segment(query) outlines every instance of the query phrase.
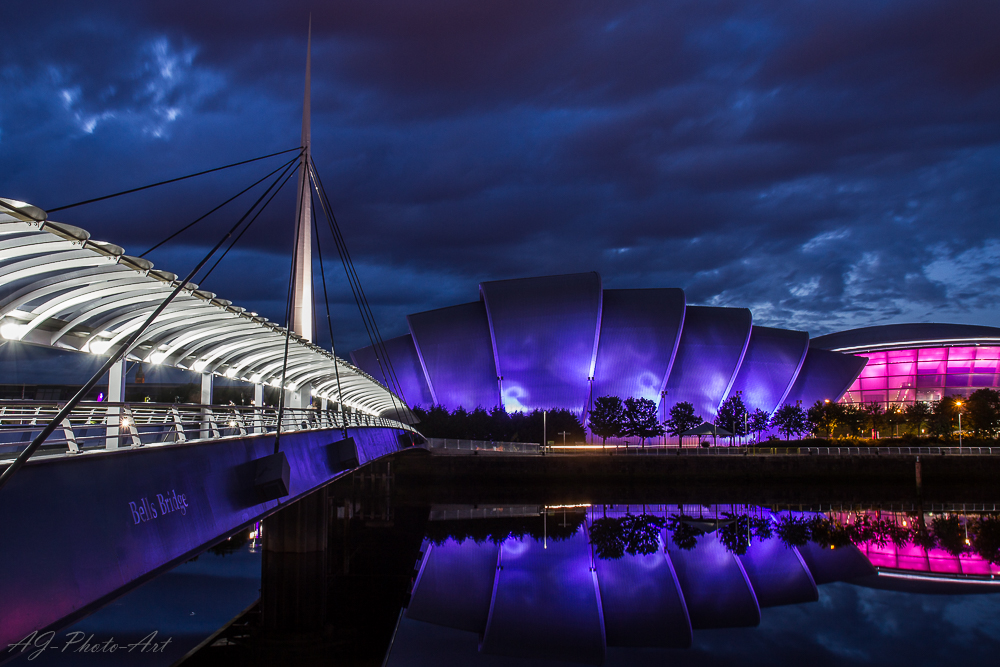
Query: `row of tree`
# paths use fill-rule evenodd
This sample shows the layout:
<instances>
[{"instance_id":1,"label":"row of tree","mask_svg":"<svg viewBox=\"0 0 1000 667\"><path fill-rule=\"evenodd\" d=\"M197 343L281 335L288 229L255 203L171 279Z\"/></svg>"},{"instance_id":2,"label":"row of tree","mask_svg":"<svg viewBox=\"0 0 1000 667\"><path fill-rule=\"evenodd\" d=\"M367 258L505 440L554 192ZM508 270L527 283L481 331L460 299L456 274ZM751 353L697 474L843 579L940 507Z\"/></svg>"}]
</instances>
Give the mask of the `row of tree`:
<instances>
[{"instance_id":1,"label":"row of tree","mask_svg":"<svg viewBox=\"0 0 1000 667\"><path fill-rule=\"evenodd\" d=\"M963 430L976 436L994 438L1000 435L1000 392L985 387L967 397L949 396L931 403L920 402L908 405L878 403L852 404L818 401L807 409L797 403L781 405L772 415L761 409L749 410L739 391L721 403L713 423L737 437L754 436L759 443L766 432L776 431L787 439L804 435L868 437L876 433L949 436L955 432L961 412ZM420 421L421 432L427 437L517 442L542 442L544 428L546 440L576 442L585 439L585 430L578 417L569 410L549 410L544 418L541 411L508 413L498 406L488 411L480 407L470 412L460 407L450 412L441 405L425 409L417 407L412 410ZM649 399L605 396L596 399L589 415L589 429L604 442L609 438L636 437L641 444L665 433L678 437L706 422L689 402L679 402L671 407L665 421L659 421L656 403Z\"/></svg>"},{"instance_id":2,"label":"row of tree","mask_svg":"<svg viewBox=\"0 0 1000 667\"><path fill-rule=\"evenodd\" d=\"M412 410L420 422L418 427L423 435L430 438L465 439L500 442L529 442L542 443L544 430L547 441L561 442L564 437L567 442L577 442L585 438L585 432L578 417L570 410L549 410L545 416L539 409L529 413L508 413L498 406L488 411L481 407L468 411L460 407L450 412L440 404L426 409L417 406Z\"/></svg>"}]
</instances>

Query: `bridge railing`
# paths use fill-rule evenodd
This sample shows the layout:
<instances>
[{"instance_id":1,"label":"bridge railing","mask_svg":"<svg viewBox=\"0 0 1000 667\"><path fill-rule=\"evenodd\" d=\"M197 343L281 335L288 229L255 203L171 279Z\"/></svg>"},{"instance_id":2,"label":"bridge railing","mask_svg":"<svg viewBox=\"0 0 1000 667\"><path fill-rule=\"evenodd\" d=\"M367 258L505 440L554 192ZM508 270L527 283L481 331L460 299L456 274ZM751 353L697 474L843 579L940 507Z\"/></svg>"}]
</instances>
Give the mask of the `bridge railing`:
<instances>
[{"instance_id":1,"label":"bridge railing","mask_svg":"<svg viewBox=\"0 0 1000 667\"><path fill-rule=\"evenodd\" d=\"M533 443L485 441L458 439L427 438L424 447L431 450L448 450L459 452L489 451L522 454L541 454L541 444Z\"/></svg>"},{"instance_id":2,"label":"bridge railing","mask_svg":"<svg viewBox=\"0 0 1000 667\"><path fill-rule=\"evenodd\" d=\"M897 447L799 447L795 446L755 447L738 446L688 447L683 448L658 445L642 447L635 446L627 448L616 447L598 448L596 450L619 455L671 455L694 456L809 456L813 455L830 456L936 455L973 456L1000 455L1000 447L901 446ZM574 452L572 448L559 448L560 453L594 453L594 449L584 449Z\"/></svg>"},{"instance_id":3,"label":"bridge railing","mask_svg":"<svg viewBox=\"0 0 1000 667\"><path fill-rule=\"evenodd\" d=\"M42 445L38 454L77 453L92 450L170 444L276 432L278 423L278 409L274 407L181 404L81 402ZM57 415L63 404L54 402L26 401L0 401L0 458L11 458L23 449ZM285 408L282 417L282 432L370 426L402 429L412 432L412 427L396 421L363 414L311 408Z\"/></svg>"}]
</instances>

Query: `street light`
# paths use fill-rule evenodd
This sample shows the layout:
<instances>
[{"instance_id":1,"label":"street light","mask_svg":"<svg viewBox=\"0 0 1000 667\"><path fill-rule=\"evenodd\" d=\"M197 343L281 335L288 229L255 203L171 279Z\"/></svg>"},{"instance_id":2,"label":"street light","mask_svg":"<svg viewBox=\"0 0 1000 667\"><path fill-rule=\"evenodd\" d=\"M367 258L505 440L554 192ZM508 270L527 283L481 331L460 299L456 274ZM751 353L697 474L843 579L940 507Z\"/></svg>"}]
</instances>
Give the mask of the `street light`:
<instances>
[{"instance_id":1,"label":"street light","mask_svg":"<svg viewBox=\"0 0 1000 667\"><path fill-rule=\"evenodd\" d=\"M959 439L960 441L959 446L962 447L963 440L963 436L961 418L962 415L961 408L963 404L961 401L956 401L955 404L958 409L959 409L958 414Z\"/></svg>"}]
</instances>

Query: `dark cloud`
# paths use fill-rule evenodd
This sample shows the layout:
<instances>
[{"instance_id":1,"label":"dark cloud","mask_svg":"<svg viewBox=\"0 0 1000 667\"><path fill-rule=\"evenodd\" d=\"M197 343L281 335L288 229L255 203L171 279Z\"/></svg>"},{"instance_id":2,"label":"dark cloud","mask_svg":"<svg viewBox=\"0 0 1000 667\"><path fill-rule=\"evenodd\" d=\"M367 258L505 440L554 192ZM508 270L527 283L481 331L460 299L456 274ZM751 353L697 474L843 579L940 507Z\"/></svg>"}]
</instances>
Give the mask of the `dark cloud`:
<instances>
[{"instance_id":1,"label":"dark cloud","mask_svg":"<svg viewBox=\"0 0 1000 667\"><path fill-rule=\"evenodd\" d=\"M303 4L263 2L130 3L104 0L94 3L22 3L5 16L7 28L0 50L0 153L5 175L2 194L50 207L293 146L299 141L306 21L313 12L313 132L315 157L360 274L387 336L403 333L405 313L476 299L479 280L598 269L610 287L682 286L692 302L751 306L759 323L800 327L814 333L892 321L940 320L999 324L997 283L1000 150L1000 10L988 2L781 3L691 2L470 3L454 1ZM280 164L281 158L57 215L139 253ZM204 286L275 320L282 320L294 200L287 186ZM181 274L255 198L249 194L151 258ZM367 342L331 241L323 241L337 336L347 348Z\"/></svg>"}]
</instances>

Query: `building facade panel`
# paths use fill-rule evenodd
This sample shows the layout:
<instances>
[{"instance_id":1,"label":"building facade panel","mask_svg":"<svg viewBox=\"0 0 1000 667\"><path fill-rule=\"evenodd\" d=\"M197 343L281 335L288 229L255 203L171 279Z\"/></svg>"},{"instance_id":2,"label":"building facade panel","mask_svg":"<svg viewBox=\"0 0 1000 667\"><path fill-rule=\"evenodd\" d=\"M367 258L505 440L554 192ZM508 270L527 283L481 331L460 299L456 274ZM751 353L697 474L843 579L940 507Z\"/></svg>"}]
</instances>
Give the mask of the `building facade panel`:
<instances>
[{"instance_id":1,"label":"building facade panel","mask_svg":"<svg viewBox=\"0 0 1000 667\"><path fill-rule=\"evenodd\" d=\"M673 365L666 384L667 395L662 409L665 414L669 407L681 402L689 402L694 406L696 414L709 421L715 416L719 405L730 388L742 361L751 335L752 319L749 309L694 306L687 306L683 329Z\"/></svg>"},{"instance_id":2,"label":"building facade panel","mask_svg":"<svg viewBox=\"0 0 1000 667\"><path fill-rule=\"evenodd\" d=\"M976 346L954 346L950 347L932 347L904 350L892 350L857 353L856 356L868 359L868 364L843 398L843 402L854 403L912 404L916 402L929 402L939 400L946 396L967 396L981 388L1000 388L1000 347Z\"/></svg>"},{"instance_id":3,"label":"building facade panel","mask_svg":"<svg viewBox=\"0 0 1000 667\"><path fill-rule=\"evenodd\" d=\"M601 323L600 340L594 377L593 398L609 395L625 398L634 397L646 398L658 403L679 342L685 311L685 294L681 289L629 289L625 290L604 290Z\"/></svg>"},{"instance_id":4,"label":"building facade panel","mask_svg":"<svg viewBox=\"0 0 1000 667\"><path fill-rule=\"evenodd\" d=\"M479 301L408 315L407 320L427 380L433 403L442 405L451 410L462 407L470 411L480 406L489 409L499 405L499 392L488 319L484 303Z\"/></svg>"},{"instance_id":5,"label":"building facade panel","mask_svg":"<svg viewBox=\"0 0 1000 667\"><path fill-rule=\"evenodd\" d=\"M399 389L402 393L401 397L409 407L421 405L428 406L432 403L431 395L411 336L408 334L384 341L385 349L391 363L391 370L384 359L381 368L373 347L369 346L350 352L353 363L378 381L389 387L393 387L392 374L398 381Z\"/></svg>"},{"instance_id":6,"label":"building facade panel","mask_svg":"<svg viewBox=\"0 0 1000 667\"><path fill-rule=\"evenodd\" d=\"M452 538L441 544L428 544L424 558L405 615L413 619L481 634L485 630L491 602L500 546L491 542L476 543L472 540L457 542Z\"/></svg>"},{"instance_id":7,"label":"building facade panel","mask_svg":"<svg viewBox=\"0 0 1000 667\"><path fill-rule=\"evenodd\" d=\"M559 408L569 409L579 414L585 413L590 399L590 382L595 366L602 302L601 280L597 272L481 283L480 289L487 310L496 362L496 374L500 379L503 406L509 412Z\"/></svg>"},{"instance_id":8,"label":"building facade panel","mask_svg":"<svg viewBox=\"0 0 1000 667\"><path fill-rule=\"evenodd\" d=\"M867 360L861 357L829 351L810 346L804 362L792 388L783 403L790 404L799 403L806 409L818 400L837 401L847 390L863 371Z\"/></svg>"},{"instance_id":9,"label":"building facade panel","mask_svg":"<svg viewBox=\"0 0 1000 667\"><path fill-rule=\"evenodd\" d=\"M750 341L729 395L741 392L742 400L751 412L757 408L772 413L779 407L790 389L804 361L809 345L808 332L753 326Z\"/></svg>"}]
</instances>

